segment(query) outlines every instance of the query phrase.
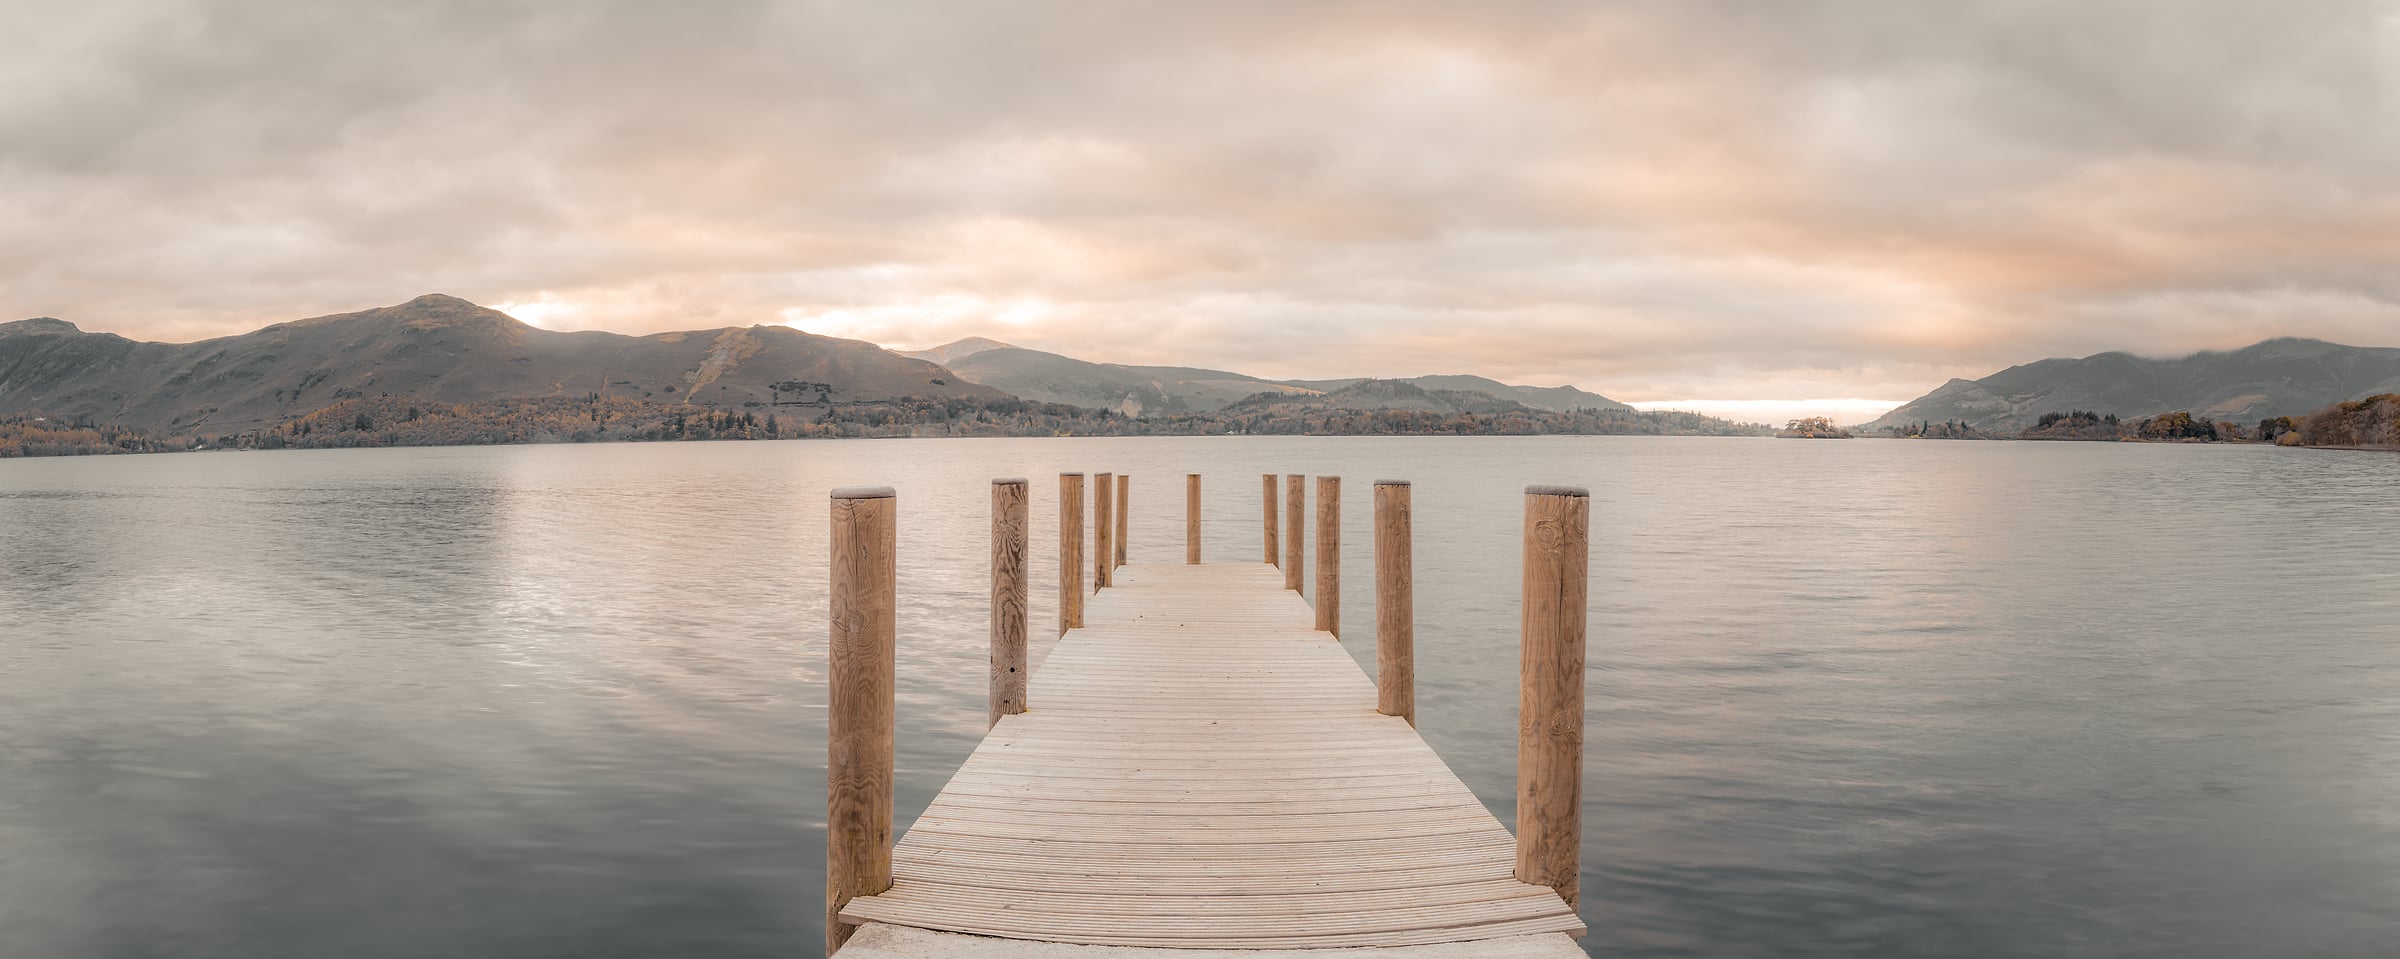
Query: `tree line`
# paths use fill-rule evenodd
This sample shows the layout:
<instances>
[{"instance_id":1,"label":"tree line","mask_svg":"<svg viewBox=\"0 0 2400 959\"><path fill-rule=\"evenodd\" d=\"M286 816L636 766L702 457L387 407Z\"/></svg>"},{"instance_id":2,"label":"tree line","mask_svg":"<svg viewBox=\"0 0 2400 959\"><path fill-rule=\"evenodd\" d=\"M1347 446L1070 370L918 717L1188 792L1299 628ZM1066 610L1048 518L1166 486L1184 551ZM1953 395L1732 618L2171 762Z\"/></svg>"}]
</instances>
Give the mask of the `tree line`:
<instances>
[{"instance_id":1,"label":"tree line","mask_svg":"<svg viewBox=\"0 0 2400 959\"><path fill-rule=\"evenodd\" d=\"M2400 448L2400 394L2381 394L2358 400L2330 405L2294 422L2284 417L2288 434L2300 437L2294 445L2337 447Z\"/></svg>"},{"instance_id":2,"label":"tree line","mask_svg":"<svg viewBox=\"0 0 2400 959\"><path fill-rule=\"evenodd\" d=\"M173 438L85 419L67 420L32 412L0 417L0 458L154 452L203 448L277 449L629 441L772 440L808 438L1209 435L1762 435L1767 429L1687 412L1584 409L1549 412L1521 407L1492 413L1333 409L1303 404L1241 404L1218 412L1132 418L1113 411L1018 399L908 398L827 404L815 407L726 408L589 394L449 403L394 396L351 398L262 428ZM2273 443L2288 446L2400 448L2400 394L2383 394L2327 406L2307 415L2270 417L2249 426L2179 411L2134 420L2082 409L2042 414L2031 426L2012 434L1991 433L1961 420L1884 427L1886 436L1914 438ZM1794 422L1793 430L1826 425Z\"/></svg>"},{"instance_id":3,"label":"tree line","mask_svg":"<svg viewBox=\"0 0 2400 959\"><path fill-rule=\"evenodd\" d=\"M22 417L0 425L0 456L63 455L196 449L294 449L588 442L908 437L1107 436L1252 434L1285 435L1750 435L1762 429L1693 413L1590 409L1547 411L1524 408L1486 413L1324 409L1266 404L1219 412L1131 418L1117 412L1011 398L905 398L837 403L811 407L717 407L588 393L576 395L450 403L399 396L354 397L262 427L169 438L130 429L83 424L70 428Z\"/></svg>"},{"instance_id":4,"label":"tree line","mask_svg":"<svg viewBox=\"0 0 2400 959\"><path fill-rule=\"evenodd\" d=\"M2400 448L2400 394L2384 394L2359 400L2334 404L2301 417L2283 416L2262 418L2254 426L2178 411L2127 421L2112 413L2077 410L2041 414L2033 425L2011 434L1988 433L1962 421L1913 423L1883 428L1886 436L1916 438L2066 440L2159 442L2258 442L2289 446Z\"/></svg>"},{"instance_id":5,"label":"tree line","mask_svg":"<svg viewBox=\"0 0 2400 959\"><path fill-rule=\"evenodd\" d=\"M72 422L46 416L37 412L0 418L0 458L39 456L86 455L164 451L181 447L138 431L82 420Z\"/></svg>"}]
</instances>

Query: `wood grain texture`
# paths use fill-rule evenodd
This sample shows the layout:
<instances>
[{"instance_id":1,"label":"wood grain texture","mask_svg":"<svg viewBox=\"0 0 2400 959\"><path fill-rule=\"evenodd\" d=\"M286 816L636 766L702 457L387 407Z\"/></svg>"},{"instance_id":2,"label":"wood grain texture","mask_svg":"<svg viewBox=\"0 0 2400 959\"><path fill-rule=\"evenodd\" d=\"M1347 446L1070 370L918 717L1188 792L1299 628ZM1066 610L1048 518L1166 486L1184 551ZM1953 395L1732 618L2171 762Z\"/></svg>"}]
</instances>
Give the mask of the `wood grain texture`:
<instances>
[{"instance_id":1,"label":"wood grain texture","mask_svg":"<svg viewBox=\"0 0 2400 959\"><path fill-rule=\"evenodd\" d=\"M1316 482L1317 507L1316 521L1317 573L1314 599L1315 627L1338 637L1340 622L1340 477L1320 475Z\"/></svg>"},{"instance_id":2,"label":"wood grain texture","mask_svg":"<svg viewBox=\"0 0 2400 959\"><path fill-rule=\"evenodd\" d=\"M1379 482L1374 487L1378 713L1400 717L1414 727L1415 713L1413 647L1413 541L1412 489L1408 484Z\"/></svg>"},{"instance_id":3,"label":"wood grain texture","mask_svg":"<svg viewBox=\"0 0 2400 959\"><path fill-rule=\"evenodd\" d=\"M1286 475L1286 486L1284 498L1285 519L1283 572L1285 589L1297 592L1304 587L1305 545L1306 526L1305 521L1306 476L1298 474Z\"/></svg>"},{"instance_id":4,"label":"wood grain texture","mask_svg":"<svg viewBox=\"0 0 2400 959\"><path fill-rule=\"evenodd\" d=\"M1586 613L1588 600L1588 496L1565 488L1530 488L1525 498L1522 588L1521 679L1517 786L1516 879L1555 889L1571 906L1579 900Z\"/></svg>"},{"instance_id":5,"label":"wood grain texture","mask_svg":"<svg viewBox=\"0 0 2400 959\"><path fill-rule=\"evenodd\" d=\"M1127 564L1129 533L1129 497L1130 475L1119 475L1117 479L1116 500L1116 529L1114 553L1114 563L1118 568Z\"/></svg>"},{"instance_id":6,"label":"wood grain texture","mask_svg":"<svg viewBox=\"0 0 2400 959\"><path fill-rule=\"evenodd\" d=\"M1278 475L1269 473L1262 476L1263 562L1273 566L1280 562L1279 527L1281 520L1278 508Z\"/></svg>"},{"instance_id":7,"label":"wood grain texture","mask_svg":"<svg viewBox=\"0 0 2400 959\"><path fill-rule=\"evenodd\" d=\"M1060 633L1083 626L1084 596L1082 589L1084 506L1084 476L1080 473L1062 473L1060 477L1059 562L1059 593Z\"/></svg>"},{"instance_id":8,"label":"wood grain texture","mask_svg":"<svg viewBox=\"0 0 2400 959\"><path fill-rule=\"evenodd\" d=\"M1030 675L1028 623L1029 487L1025 480L996 481L992 488L992 536L991 551L989 725L997 724L1002 716L1024 712L1027 707L1026 694Z\"/></svg>"},{"instance_id":9,"label":"wood grain texture","mask_svg":"<svg viewBox=\"0 0 2400 959\"><path fill-rule=\"evenodd\" d=\"M1095 510L1093 564L1093 588L1094 592L1109 587L1114 566L1115 551L1113 546L1115 499L1113 475L1102 471L1095 476L1094 506Z\"/></svg>"},{"instance_id":10,"label":"wood grain texture","mask_svg":"<svg viewBox=\"0 0 2400 959\"><path fill-rule=\"evenodd\" d=\"M890 496L837 496L831 508L829 591L829 689L827 793L827 953L832 954L857 928L841 918L843 910L855 897L877 895L892 887L896 599L896 500Z\"/></svg>"},{"instance_id":11,"label":"wood grain texture","mask_svg":"<svg viewBox=\"0 0 2400 959\"><path fill-rule=\"evenodd\" d=\"M1187 474L1186 545L1186 563L1194 565L1200 564L1202 552L1201 539L1201 474Z\"/></svg>"},{"instance_id":12,"label":"wood grain texture","mask_svg":"<svg viewBox=\"0 0 2400 959\"><path fill-rule=\"evenodd\" d=\"M1582 923L1553 890L1512 878L1514 840L1405 721L1376 713L1376 687L1349 655L1312 628L1313 613L1270 565L1130 565L1088 606L1085 626L1060 640L1032 678L1043 708L1002 718L895 848L891 890L851 901L843 918L1014 939L1169 948L1329 948L1478 941L1531 933L1581 933Z\"/></svg>"}]
</instances>

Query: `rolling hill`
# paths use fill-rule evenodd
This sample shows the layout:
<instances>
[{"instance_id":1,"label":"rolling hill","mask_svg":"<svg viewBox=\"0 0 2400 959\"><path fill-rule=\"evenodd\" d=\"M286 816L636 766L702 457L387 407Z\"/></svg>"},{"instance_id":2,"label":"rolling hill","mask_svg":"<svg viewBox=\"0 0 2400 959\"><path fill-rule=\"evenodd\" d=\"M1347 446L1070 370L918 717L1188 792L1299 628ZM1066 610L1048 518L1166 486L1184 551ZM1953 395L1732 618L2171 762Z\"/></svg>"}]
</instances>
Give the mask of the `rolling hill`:
<instances>
[{"instance_id":1,"label":"rolling hill","mask_svg":"<svg viewBox=\"0 0 2400 959\"><path fill-rule=\"evenodd\" d=\"M1542 387L1508 385L1483 377L1467 375L1430 375L1392 380L1436 392L1473 392L1519 403L1534 409L1564 412L1581 409L1628 410L1631 406L1572 386ZM1337 390L1363 381L1357 378L1314 381L1290 381L1290 385L1321 391Z\"/></svg>"},{"instance_id":2,"label":"rolling hill","mask_svg":"<svg viewBox=\"0 0 2400 959\"><path fill-rule=\"evenodd\" d=\"M1368 381L1362 378L1322 380L1272 380L1233 372L1195 368L1107 364L1013 346L983 338L972 338L906 355L942 363L963 378L1030 400L1113 410L1136 416L1218 411L1258 394L1309 395L1334 392ZM1539 410L1630 409L1626 405L1570 386L1552 387L1513 386L1477 376L1438 375L1374 382L1408 384L1433 393L1476 393Z\"/></svg>"},{"instance_id":3,"label":"rolling hill","mask_svg":"<svg viewBox=\"0 0 2400 959\"><path fill-rule=\"evenodd\" d=\"M929 359L938 356L953 357L944 363L960 377L1029 400L1117 411L1132 416L1211 412L1237 400L1262 392L1293 392L1295 388L1238 373L1177 367L1141 367L1096 363L1052 353L1009 346L978 338L903 355Z\"/></svg>"},{"instance_id":4,"label":"rolling hill","mask_svg":"<svg viewBox=\"0 0 2400 959\"><path fill-rule=\"evenodd\" d=\"M47 317L0 325L0 413L35 410L173 435L235 431L263 426L347 399L391 394L448 402L597 393L723 408L749 402L874 400L906 396L1000 398L998 390L965 381L936 363L902 356L867 342L819 336L776 325L632 336L594 331L553 333L455 297L431 293L399 305L275 324L250 333L186 344L142 343Z\"/></svg>"},{"instance_id":5,"label":"rolling hill","mask_svg":"<svg viewBox=\"0 0 2400 959\"><path fill-rule=\"evenodd\" d=\"M2013 432L2032 425L2042 413L2081 409L2133 418L2183 410L2206 418L2250 423L2267 417L2302 415L2333 403L2400 390L2400 349L2354 347L2310 339L2276 338L2234 351L2199 353L2176 359L2150 359L2116 351L2075 359L2049 359L2010 368L1978 380L1956 379L1866 425L1869 430L1915 422L1963 421L1986 432Z\"/></svg>"},{"instance_id":6,"label":"rolling hill","mask_svg":"<svg viewBox=\"0 0 2400 959\"><path fill-rule=\"evenodd\" d=\"M927 360L948 367L954 362L978 353L995 350L1017 349L1014 345L982 337L970 337L927 350L905 352L901 355Z\"/></svg>"},{"instance_id":7,"label":"rolling hill","mask_svg":"<svg viewBox=\"0 0 2400 959\"><path fill-rule=\"evenodd\" d=\"M1322 393L1259 394L1227 406L1225 412L1232 414L1262 410L1297 411L1401 411L1437 413L1493 414L1530 411L1527 405L1479 391L1430 390L1405 380L1361 379Z\"/></svg>"}]
</instances>

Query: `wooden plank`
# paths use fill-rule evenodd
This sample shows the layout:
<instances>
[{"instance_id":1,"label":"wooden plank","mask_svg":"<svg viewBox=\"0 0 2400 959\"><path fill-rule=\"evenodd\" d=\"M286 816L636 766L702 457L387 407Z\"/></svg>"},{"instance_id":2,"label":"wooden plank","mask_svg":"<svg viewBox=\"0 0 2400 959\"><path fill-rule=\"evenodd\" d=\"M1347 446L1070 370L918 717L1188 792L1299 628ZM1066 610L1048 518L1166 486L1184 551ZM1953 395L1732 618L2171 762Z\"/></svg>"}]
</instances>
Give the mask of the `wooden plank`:
<instances>
[{"instance_id":1,"label":"wooden plank","mask_svg":"<svg viewBox=\"0 0 2400 959\"><path fill-rule=\"evenodd\" d=\"M1222 862L1167 860L1118 863L1096 870L1087 862L937 849L933 853L896 863L895 876L932 872L972 870L974 883L987 884L997 875L1007 875L1012 885L1106 883L1119 892L1129 884L1155 886L1163 883L1198 888L1216 884L1249 893L1276 884L1311 883L1323 888L1354 888L1395 881L1429 884L1491 878L1513 879L1505 870L1496 872L1488 865L1452 866L1386 858L1363 861L1331 860L1274 864L1273 868L1229 869Z\"/></svg>"},{"instance_id":2,"label":"wooden plank","mask_svg":"<svg viewBox=\"0 0 2400 959\"><path fill-rule=\"evenodd\" d=\"M942 929L946 923L960 924L951 931L991 930L990 934L1015 934L1056 941L1059 936L1132 936L1228 949L1222 942L1258 940L1261 929L1272 928L1296 946L1343 935L1374 935L1557 918L1555 900L1526 899L1408 908L1389 908L1368 914L1257 914L1263 925L1251 926L1229 915L1115 917L981 908L972 903L948 906L881 898L853 900L841 915L848 922L884 921Z\"/></svg>"},{"instance_id":3,"label":"wooden plank","mask_svg":"<svg viewBox=\"0 0 2400 959\"><path fill-rule=\"evenodd\" d=\"M1504 904L1514 900L1539 899L1548 893L1544 888L1506 879L1418 887L1205 897L1091 892L1074 899L1071 912L1056 912L1058 897L1016 888L958 888L937 884L902 886L882 898L881 906L907 908L979 908L1023 914L1042 913L1083 918L1116 917L1198 917L1240 918L1265 912L1321 920L1396 909ZM1493 911L1517 908L1508 904Z\"/></svg>"},{"instance_id":4,"label":"wooden plank","mask_svg":"<svg viewBox=\"0 0 2400 959\"><path fill-rule=\"evenodd\" d=\"M1029 684L1035 711L1003 716L893 851L893 887L881 895L853 898L838 917L973 934L1080 944L1196 948L1324 948L1408 945L1582 930L1581 922L1553 890L1513 879L1514 839L1405 721L1378 713L1378 684L1339 645L1327 641L1305 599L1282 588L1285 571L1263 564L1126 566L1083 609L1084 623L1053 645Z\"/></svg>"},{"instance_id":5,"label":"wooden plank","mask_svg":"<svg viewBox=\"0 0 2400 959\"><path fill-rule=\"evenodd\" d=\"M1340 867L1314 872L1299 870L1271 876L1244 875L1229 877L1213 872L1188 869L1181 875L1158 872L1139 875L1109 874L1096 877L1087 872L1023 869L1012 873L1011 888L1057 895L1121 894L1129 889L1159 890L1158 895L1212 897L1419 888L1514 879L1485 867L1466 867L1386 869ZM990 879L990 864L962 860L912 864L896 869L897 884L948 884L980 887Z\"/></svg>"},{"instance_id":6,"label":"wooden plank","mask_svg":"<svg viewBox=\"0 0 2400 959\"><path fill-rule=\"evenodd\" d=\"M1581 936L1585 930L1580 921L1544 918L1463 926L1319 936L1282 936L1262 935L1254 938L1197 940L1156 937L1131 937L1120 934L1093 936L1081 934L1028 934L997 930L977 934L1083 945L1111 945L1156 948L1261 949L1334 949L1385 946L1410 946L1555 933ZM965 931L927 924L924 928Z\"/></svg>"},{"instance_id":7,"label":"wooden plank","mask_svg":"<svg viewBox=\"0 0 2400 959\"><path fill-rule=\"evenodd\" d=\"M1217 801L1190 799L1151 802L1060 798L1050 795L989 796L961 791L945 791L932 808L967 810L1032 810L1073 815L1234 817L1252 815L1283 816L1325 816L1371 814L1401 816L1452 811L1479 812L1484 809L1472 795L1461 792L1446 794L1432 793L1395 796L1372 795L1363 798L1297 797L1280 801L1252 799Z\"/></svg>"}]
</instances>

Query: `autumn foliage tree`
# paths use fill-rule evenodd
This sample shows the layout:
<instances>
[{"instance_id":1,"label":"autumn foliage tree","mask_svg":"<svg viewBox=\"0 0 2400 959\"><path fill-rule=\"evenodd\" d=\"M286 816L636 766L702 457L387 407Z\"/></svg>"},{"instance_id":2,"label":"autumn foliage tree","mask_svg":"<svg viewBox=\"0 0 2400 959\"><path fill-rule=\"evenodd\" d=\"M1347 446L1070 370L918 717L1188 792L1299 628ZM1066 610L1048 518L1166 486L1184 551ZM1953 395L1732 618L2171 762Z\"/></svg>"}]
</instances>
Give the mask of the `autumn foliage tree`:
<instances>
[{"instance_id":1,"label":"autumn foliage tree","mask_svg":"<svg viewBox=\"0 0 2400 959\"><path fill-rule=\"evenodd\" d=\"M2300 421L2297 431L2303 444L2312 446L2367 447L2400 447L2400 394L2381 394L2363 399L2331 405L2308 415Z\"/></svg>"}]
</instances>

